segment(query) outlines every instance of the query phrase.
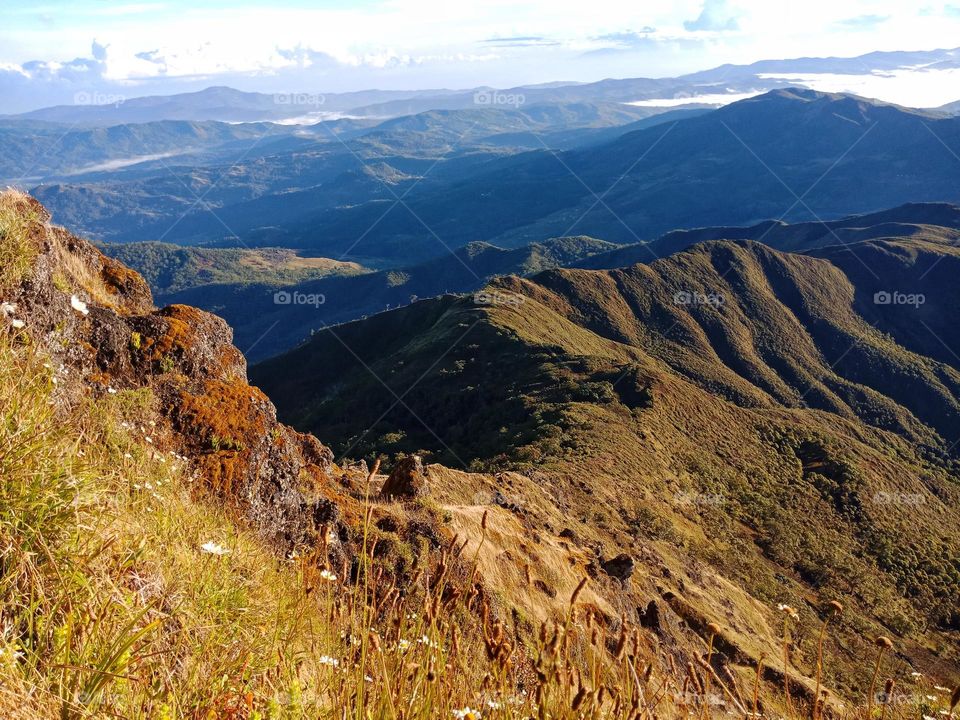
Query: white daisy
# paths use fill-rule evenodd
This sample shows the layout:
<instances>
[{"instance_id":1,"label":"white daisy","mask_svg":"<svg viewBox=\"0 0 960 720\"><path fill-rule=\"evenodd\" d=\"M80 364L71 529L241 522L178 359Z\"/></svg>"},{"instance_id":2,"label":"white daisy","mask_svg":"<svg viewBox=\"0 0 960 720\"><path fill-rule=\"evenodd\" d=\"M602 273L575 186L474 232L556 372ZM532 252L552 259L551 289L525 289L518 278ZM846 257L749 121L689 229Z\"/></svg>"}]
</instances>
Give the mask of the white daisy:
<instances>
[{"instance_id":1,"label":"white daisy","mask_svg":"<svg viewBox=\"0 0 960 720\"><path fill-rule=\"evenodd\" d=\"M417 640L417 643L434 649L438 647L438 644L430 639L427 635L423 635L422 637Z\"/></svg>"},{"instance_id":2,"label":"white daisy","mask_svg":"<svg viewBox=\"0 0 960 720\"><path fill-rule=\"evenodd\" d=\"M74 294L71 298L71 306L74 310L83 315L89 315L89 310L87 304Z\"/></svg>"},{"instance_id":3,"label":"white daisy","mask_svg":"<svg viewBox=\"0 0 960 720\"><path fill-rule=\"evenodd\" d=\"M205 553L220 556L228 555L231 551L211 541L210 541L201 545L201 550Z\"/></svg>"},{"instance_id":4,"label":"white daisy","mask_svg":"<svg viewBox=\"0 0 960 720\"><path fill-rule=\"evenodd\" d=\"M322 665L336 668L340 666L339 660L326 655L322 655L317 661Z\"/></svg>"},{"instance_id":5,"label":"white daisy","mask_svg":"<svg viewBox=\"0 0 960 720\"><path fill-rule=\"evenodd\" d=\"M326 569L320 572L320 578L328 582L336 582L338 579L337 575L333 573Z\"/></svg>"},{"instance_id":6,"label":"white daisy","mask_svg":"<svg viewBox=\"0 0 960 720\"><path fill-rule=\"evenodd\" d=\"M469 706L462 709L456 709L452 711L453 715L456 720L481 720L482 716L479 710L472 709Z\"/></svg>"}]
</instances>

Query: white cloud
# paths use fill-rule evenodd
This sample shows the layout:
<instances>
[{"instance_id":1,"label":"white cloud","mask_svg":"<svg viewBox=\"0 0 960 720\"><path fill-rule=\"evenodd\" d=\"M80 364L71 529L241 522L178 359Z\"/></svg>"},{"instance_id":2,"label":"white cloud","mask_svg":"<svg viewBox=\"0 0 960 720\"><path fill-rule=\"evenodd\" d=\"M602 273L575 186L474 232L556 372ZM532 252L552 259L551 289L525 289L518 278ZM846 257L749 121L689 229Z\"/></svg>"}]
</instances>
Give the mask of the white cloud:
<instances>
[{"instance_id":1,"label":"white cloud","mask_svg":"<svg viewBox=\"0 0 960 720\"><path fill-rule=\"evenodd\" d=\"M748 63L759 59L825 55L857 55L876 50L915 49L955 46L960 35L960 14L950 14L948 5L933 5L923 12L898 0L862 0L771 3L767 0L590 0L488 0L483 3L452 3L447 0L384 0L374 4L333 8L291 7L282 1L252 5L239 0L232 7L188 6L181 0L157 2L80 3L84 10L66 13L54 5L6 10L0 34L0 98L15 75L53 83L98 80L171 92L189 83L240 84L251 89L280 85L282 90L332 91L370 87L507 86L555 80L594 80L605 77L670 76L727 63ZM21 97L29 91L16 84Z\"/></svg>"}]
</instances>

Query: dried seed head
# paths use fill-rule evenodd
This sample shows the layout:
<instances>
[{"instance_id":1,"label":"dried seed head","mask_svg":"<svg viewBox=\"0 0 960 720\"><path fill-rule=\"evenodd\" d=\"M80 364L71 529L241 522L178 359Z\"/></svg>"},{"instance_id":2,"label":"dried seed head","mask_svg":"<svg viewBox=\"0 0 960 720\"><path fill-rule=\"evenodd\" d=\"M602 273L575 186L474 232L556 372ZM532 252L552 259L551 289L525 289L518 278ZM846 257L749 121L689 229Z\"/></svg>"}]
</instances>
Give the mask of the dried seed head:
<instances>
[{"instance_id":1,"label":"dried seed head","mask_svg":"<svg viewBox=\"0 0 960 720\"><path fill-rule=\"evenodd\" d=\"M622 621L621 626L621 632L618 638L614 654L617 661L623 660L627 644L628 637L626 623Z\"/></svg>"},{"instance_id":2,"label":"dried seed head","mask_svg":"<svg viewBox=\"0 0 960 720\"><path fill-rule=\"evenodd\" d=\"M570 600L570 605L571 607L575 605L581 593L585 587L588 581L588 577L585 576L580 582L572 594Z\"/></svg>"},{"instance_id":3,"label":"dried seed head","mask_svg":"<svg viewBox=\"0 0 960 720\"><path fill-rule=\"evenodd\" d=\"M884 650L891 649L893 648L893 643L891 639L885 636L878 636L875 640L876 646Z\"/></svg>"},{"instance_id":4,"label":"dried seed head","mask_svg":"<svg viewBox=\"0 0 960 720\"><path fill-rule=\"evenodd\" d=\"M481 526L482 530L486 530L488 526L487 527L488 514L488 510L485 510L482 517Z\"/></svg>"},{"instance_id":5,"label":"dried seed head","mask_svg":"<svg viewBox=\"0 0 960 720\"><path fill-rule=\"evenodd\" d=\"M710 635L718 635L722 632L720 626L715 623L709 623L707 626L707 630Z\"/></svg>"},{"instance_id":6,"label":"dried seed head","mask_svg":"<svg viewBox=\"0 0 960 720\"><path fill-rule=\"evenodd\" d=\"M889 700L895 685L895 680L892 678L888 678L885 683L884 687L885 701L889 703Z\"/></svg>"},{"instance_id":7,"label":"dried seed head","mask_svg":"<svg viewBox=\"0 0 960 720\"><path fill-rule=\"evenodd\" d=\"M838 601L832 600L827 603L827 611L830 616L838 616L842 614L844 609L843 605Z\"/></svg>"},{"instance_id":8,"label":"dried seed head","mask_svg":"<svg viewBox=\"0 0 960 720\"><path fill-rule=\"evenodd\" d=\"M586 687L581 687L573 701L571 706L573 711L577 711L582 705L587 695L587 691Z\"/></svg>"}]
</instances>

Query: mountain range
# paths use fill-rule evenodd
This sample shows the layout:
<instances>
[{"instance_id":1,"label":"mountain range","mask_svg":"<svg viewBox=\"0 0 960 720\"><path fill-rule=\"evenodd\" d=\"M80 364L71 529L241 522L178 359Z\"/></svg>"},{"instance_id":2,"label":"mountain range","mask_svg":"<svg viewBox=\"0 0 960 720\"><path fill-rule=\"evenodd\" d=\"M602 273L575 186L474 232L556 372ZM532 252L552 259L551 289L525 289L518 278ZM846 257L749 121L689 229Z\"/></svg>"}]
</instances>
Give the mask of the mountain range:
<instances>
[{"instance_id":1,"label":"mountain range","mask_svg":"<svg viewBox=\"0 0 960 720\"><path fill-rule=\"evenodd\" d=\"M255 93L215 85L202 91L166 96L129 97L103 93L79 93L74 104L39 109L17 115L0 116L0 119L27 119L89 127L168 120L243 122L280 121L304 123L339 116L387 118L436 110L468 109L480 105L596 103L662 102L667 105L686 100L694 104L700 96L732 95L803 85L794 79L798 75L864 75L911 71L930 71L957 68L960 49L940 49L929 51L875 52L855 57L835 57L764 60L744 65L727 64L674 78L607 79L595 82L557 82L508 88L478 87L460 90L432 89L409 91L370 90L342 93L325 93L305 88L301 92Z\"/></svg>"},{"instance_id":2,"label":"mountain range","mask_svg":"<svg viewBox=\"0 0 960 720\"><path fill-rule=\"evenodd\" d=\"M746 227L722 227L670 232L652 242L618 245L587 237L555 238L511 249L474 241L444 257L416 264L361 274L361 268L351 269L301 257L295 264L315 263L316 269L305 268L301 280L289 281L290 274L266 275L263 261L229 272L201 274L205 266L233 267L233 257L258 252L295 259L291 251L256 251L182 248L144 243L105 246L108 252L141 272L150 282L160 303L193 305L218 314L232 324L237 342L252 361L260 361L295 347L321 329L443 294L476 292L497 275L528 275L555 267L610 269L653 261L707 240L754 240L780 250L802 252L889 237L932 236L952 239L960 230L960 209L946 204L910 204L890 210L833 221L790 224L779 220ZM292 297L316 297L317 303L293 304ZM289 305L276 304L277 293L292 299Z\"/></svg>"},{"instance_id":3,"label":"mountain range","mask_svg":"<svg viewBox=\"0 0 960 720\"><path fill-rule=\"evenodd\" d=\"M849 609L851 622L907 637L898 646L902 657L950 663L959 624L957 546L951 530L958 523L957 451L960 429L960 343L954 278L960 270L960 236L955 228L930 227L900 236L877 232L869 239L788 253L752 240L708 240L647 264L608 270L563 269L497 279L472 297L445 296L320 331L304 346L251 368L251 379L270 395L285 421L324 436L338 456L368 456L375 452L414 453L472 471L516 471L536 478L533 484L503 484L499 501L539 531L562 534L607 556L621 552L633 557L682 553L719 571L723 577L762 603L783 595L837 597Z\"/></svg>"},{"instance_id":4,"label":"mountain range","mask_svg":"<svg viewBox=\"0 0 960 720\"><path fill-rule=\"evenodd\" d=\"M385 269L438 257L476 240L514 248L551 237L586 235L622 244L649 241L670 230L706 226L755 224L772 218L790 221L834 220L849 214L877 211L907 202L958 202L956 147L960 147L960 119L856 98L793 89L776 91L695 116L660 114L625 126L623 113L584 107L551 106L540 115L531 107L514 111L497 110L437 112L393 120L350 140L334 139L294 151L243 159L228 166L167 166L154 173L129 173L89 183L53 183L33 190L59 220L108 241L159 239L176 242L297 248L309 254L350 260ZM550 147L540 133L553 122L564 123L586 143L566 150ZM531 149L517 138L524 135L540 148Z\"/></svg>"},{"instance_id":5,"label":"mountain range","mask_svg":"<svg viewBox=\"0 0 960 720\"><path fill-rule=\"evenodd\" d=\"M513 88L270 96L218 87L186 95L51 108L0 120L0 175L33 189L0 191L0 613L0 716L7 717L425 717L677 718L951 719L960 702L960 285L960 115L955 104L922 110L796 86L796 75L955 71L960 49L730 65L678 78L610 80ZM745 99L714 107L717 94Z\"/></svg>"}]
</instances>

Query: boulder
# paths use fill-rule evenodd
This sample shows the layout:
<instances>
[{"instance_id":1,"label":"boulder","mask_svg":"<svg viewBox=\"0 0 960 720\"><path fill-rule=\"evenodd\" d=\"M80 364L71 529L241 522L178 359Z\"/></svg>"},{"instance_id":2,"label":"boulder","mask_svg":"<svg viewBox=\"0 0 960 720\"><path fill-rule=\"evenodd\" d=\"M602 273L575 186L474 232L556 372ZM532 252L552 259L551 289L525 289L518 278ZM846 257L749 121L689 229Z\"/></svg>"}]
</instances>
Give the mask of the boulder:
<instances>
[{"instance_id":1,"label":"boulder","mask_svg":"<svg viewBox=\"0 0 960 720\"><path fill-rule=\"evenodd\" d=\"M396 463L381 490L382 495L390 497L403 497L408 498L419 497L427 494L429 489L427 475L421 457L413 455L403 458Z\"/></svg>"},{"instance_id":2,"label":"boulder","mask_svg":"<svg viewBox=\"0 0 960 720\"><path fill-rule=\"evenodd\" d=\"M629 555L624 553L601 563L601 567L605 573L623 582L628 581L634 572L635 566L635 560Z\"/></svg>"}]
</instances>

